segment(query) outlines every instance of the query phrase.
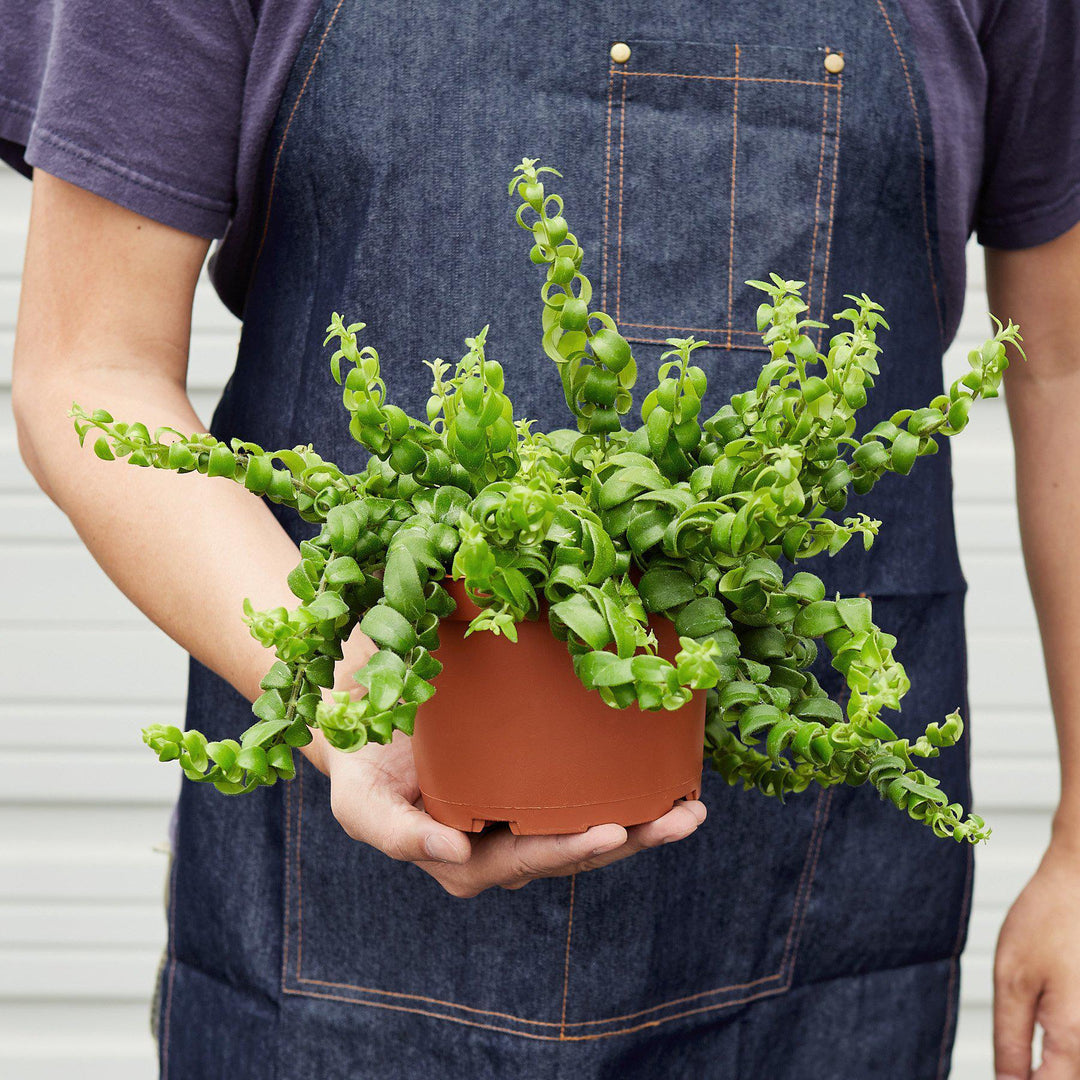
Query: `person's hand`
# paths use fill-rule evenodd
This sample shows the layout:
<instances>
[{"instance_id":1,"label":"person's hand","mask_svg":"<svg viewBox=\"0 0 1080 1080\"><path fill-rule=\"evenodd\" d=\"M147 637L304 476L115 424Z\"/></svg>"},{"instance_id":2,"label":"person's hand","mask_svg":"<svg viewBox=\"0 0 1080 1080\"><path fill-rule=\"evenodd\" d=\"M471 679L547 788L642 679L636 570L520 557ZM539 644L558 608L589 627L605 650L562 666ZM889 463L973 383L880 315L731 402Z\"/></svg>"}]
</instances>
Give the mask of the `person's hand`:
<instances>
[{"instance_id":1,"label":"person's hand","mask_svg":"<svg viewBox=\"0 0 1080 1080\"><path fill-rule=\"evenodd\" d=\"M628 829L616 824L599 825L579 834L556 836L515 836L505 827L494 828L477 837L439 823L423 811L413 759L411 739L398 731L389 745L370 744L355 752L343 753L326 746L319 762L331 779L331 811L351 838L370 844L392 858L412 862L432 876L451 895L470 898L494 886L515 890L538 878L568 875L601 867L635 853L689 836L705 820L705 806L699 801L681 802L658 820Z\"/></svg>"},{"instance_id":2,"label":"person's hand","mask_svg":"<svg viewBox=\"0 0 1080 1080\"><path fill-rule=\"evenodd\" d=\"M458 897L473 897L494 886L515 890L540 877L564 876L595 869L647 849L688 837L705 820L706 808L700 801L682 801L659 819L627 829L617 824L598 825L583 833L557 836L515 836L504 825L474 836L441 824L424 812L413 759L411 739L398 730L388 745L369 744L352 753L332 748L321 732L316 730L313 742L303 749L304 755L331 780L331 810L349 837L371 845L396 860L412 862L434 877L447 892ZM343 647L344 657L336 667L335 688L356 695L364 692L352 676L378 649L373 643L356 629Z\"/></svg>"},{"instance_id":3,"label":"person's hand","mask_svg":"<svg viewBox=\"0 0 1080 1080\"><path fill-rule=\"evenodd\" d=\"M1075 1080L1080 1077L1080 936L1077 932L1076 911L1080 890L1080 842L1059 838L1052 841L1037 870L1008 913L998 938L994 974L994 1043L996 1080ZM1031 1073L1033 1027L1037 1020L1044 1030L1042 1063Z\"/></svg>"}]
</instances>

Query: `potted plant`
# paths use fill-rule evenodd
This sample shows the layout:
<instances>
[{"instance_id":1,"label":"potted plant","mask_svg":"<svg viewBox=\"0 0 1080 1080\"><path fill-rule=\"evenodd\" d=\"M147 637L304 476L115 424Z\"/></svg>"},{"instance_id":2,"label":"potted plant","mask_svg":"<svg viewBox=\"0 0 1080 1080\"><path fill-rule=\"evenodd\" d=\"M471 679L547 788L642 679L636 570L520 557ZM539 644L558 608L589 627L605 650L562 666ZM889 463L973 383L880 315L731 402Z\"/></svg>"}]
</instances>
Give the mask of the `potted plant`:
<instances>
[{"instance_id":1,"label":"potted plant","mask_svg":"<svg viewBox=\"0 0 1080 1080\"><path fill-rule=\"evenodd\" d=\"M608 314L592 309L592 289L558 195L545 191L544 176L560 173L527 158L512 173L518 223L531 235L531 261L547 271L541 291L542 347L557 369L576 430L540 432L513 414L501 365L485 356L485 326L455 368L436 360L426 419L410 417L389 401L377 354L335 313L328 329L331 375L341 386L351 434L371 454L362 472L348 474L306 446L270 452L255 444L117 422L105 411L72 410L80 441L96 428L96 453L136 465L229 478L270 501L290 506L316 527L288 581L298 605L244 613L253 635L276 654L252 709L258 721L237 740L208 742L199 732L152 724L142 736L162 761L177 760L187 777L235 795L294 776L294 753L318 728L341 751L411 733L425 805L436 818L469 830L500 819L522 832L574 831L607 820L630 825L656 816L699 787L703 751L728 782L780 797L817 785L866 783L939 835L976 842L990 833L981 818L952 803L915 760L933 757L960 738L963 723L955 712L913 741L897 737L881 714L898 708L909 683L865 597L827 598L822 580L793 566L822 551L833 555L856 536L869 548L881 524L863 514L839 519L851 493L864 494L885 472L903 473L965 426L974 400L995 395L1019 330L1011 322L970 356L971 370L925 407L903 410L856 439L856 417L877 374L882 309L863 294L834 318L849 324L819 353L797 281L748 282L764 294L756 319L769 355L756 384L703 419L707 380L692 354L706 342L671 338L635 431L623 427L638 373L631 347ZM330 692L342 642L357 625L380 649L355 676L363 695ZM826 695L810 670L822 642L850 689L845 708Z\"/></svg>"}]
</instances>

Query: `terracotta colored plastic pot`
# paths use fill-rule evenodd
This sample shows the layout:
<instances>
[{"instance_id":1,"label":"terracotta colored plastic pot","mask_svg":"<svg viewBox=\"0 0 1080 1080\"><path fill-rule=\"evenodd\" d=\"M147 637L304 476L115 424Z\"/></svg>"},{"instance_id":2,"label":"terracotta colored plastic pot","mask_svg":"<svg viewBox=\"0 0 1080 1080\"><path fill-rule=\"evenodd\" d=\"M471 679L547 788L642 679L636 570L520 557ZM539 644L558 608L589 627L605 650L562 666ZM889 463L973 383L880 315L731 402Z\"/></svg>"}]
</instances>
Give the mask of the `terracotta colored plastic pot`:
<instances>
[{"instance_id":1,"label":"terracotta colored plastic pot","mask_svg":"<svg viewBox=\"0 0 1080 1080\"><path fill-rule=\"evenodd\" d=\"M438 657L445 667L435 680L436 694L419 708L413 740L414 757L426 811L442 823L473 833L493 822L504 822L518 835L574 833L602 823L638 824L660 817L679 799L700 794L703 752L705 693L699 692L680 710L643 711L634 706L619 710L607 706L596 691L587 691L576 677L566 646L551 635L545 612L538 622L519 624L517 644L483 631L464 638L467 623L477 612L459 582L444 582L458 604L455 614L441 623ZM662 655L672 660L680 647L672 623L658 617L650 622Z\"/></svg>"}]
</instances>

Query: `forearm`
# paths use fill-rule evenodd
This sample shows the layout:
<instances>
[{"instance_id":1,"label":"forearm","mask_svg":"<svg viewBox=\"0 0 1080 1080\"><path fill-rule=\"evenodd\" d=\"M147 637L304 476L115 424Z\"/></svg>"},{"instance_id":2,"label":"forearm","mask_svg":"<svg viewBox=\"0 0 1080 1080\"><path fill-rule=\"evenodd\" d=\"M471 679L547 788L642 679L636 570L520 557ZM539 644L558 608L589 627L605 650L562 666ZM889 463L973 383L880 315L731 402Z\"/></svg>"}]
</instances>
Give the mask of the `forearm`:
<instances>
[{"instance_id":1,"label":"forearm","mask_svg":"<svg viewBox=\"0 0 1080 1080\"><path fill-rule=\"evenodd\" d=\"M1017 498L1025 563L1039 624L1059 745L1062 785L1058 822L1080 835L1080 663L1080 578L1068 571L1075 552L1075 538L1080 535L1080 424L1080 369L1047 374L1013 373L1007 389L1016 455Z\"/></svg>"},{"instance_id":2,"label":"forearm","mask_svg":"<svg viewBox=\"0 0 1080 1080\"><path fill-rule=\"evenodd\" d=\"M299 560L298 550L263 501L228 480L184 477L99 460L92 450L92 437L82 449L67 413L73 398L89 409L106 406L119 419L144 421L151 430L163 424L189 433L206 430L178 383L131 364L109 366L90 357L62 379L39 377L15 404L21 451L40 485L67 515L103 570L145 614L194 656L251 700L259 694L258 684L273 658L251 637L242 619L242 601L248 596L257 609L294 604L285 576Z\"/></svg>"},{"instance_id":3,"label":"forearm","mask_svg":"<svg viewBox=\"0 0 1080 1080\"><path fill-rule=\"evenodd\" d=\"M1062 787L1054 835L1080 847L1080 658L1080 577L1070 571L1076 538L1080 533L1080 320L1080 230L1075 229L1049 244L1019 252L988 251L988 285L992 311L1020 322L1029 362L1016 361L1006 375L1005 386L1016 456L1017 497L1024 557L1040 631L1059 746Z\"/></svg>"}]
</instances>

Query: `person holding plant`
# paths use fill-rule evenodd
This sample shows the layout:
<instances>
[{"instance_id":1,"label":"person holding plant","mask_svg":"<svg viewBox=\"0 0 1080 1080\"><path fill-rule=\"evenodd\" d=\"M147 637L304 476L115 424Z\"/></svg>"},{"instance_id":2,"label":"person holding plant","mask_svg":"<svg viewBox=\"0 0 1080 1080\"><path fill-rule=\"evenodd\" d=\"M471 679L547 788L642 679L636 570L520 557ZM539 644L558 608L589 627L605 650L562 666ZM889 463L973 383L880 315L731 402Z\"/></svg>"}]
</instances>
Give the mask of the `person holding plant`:
<instances>
[{"instance_id":1,"label":"person holding plant","mask_svg":"<svg viewBox=\"0 0 1080 1080\"><path fill-rule=\"evenodd\" d=\"M105 469L77 448L65 414L73 397L158 426L194 432L202 426L185 393L192 292L211 237L226 235L211 261L218 292L245 323L236 367L211 430L283 448L309 438L337 461L361 464L342 430L317 339L325 310L360 312L378 333L395 401L422 417L429 388L413 358L435 358L487 319L515 401L544 431L567 424L563 394L539 351L514 227L490 195L526 149L565 166L564 192L613 319L641 365L656 361L670 336L700 334L713 391L722 397L753 383L762 361L752 296L737 283L776 268L805 279L810 314L820 322L862 289L883 303L893 323L867 408L871 423L941 394L941 356L959 321L965 240L974 223L987 246L991 306L1022 323L1029 359L1008 374L1024 540L1058 721L1064 782L1052 845L1001 934L996 1024L998 1074L1028 1077L1033 1020L1047 1030L1041 1077L1080 1074L1080 979L1065 906L1080 880L1076 691L1067 663L1080 639L1080 597L1058 573L1075 488L1072 415L1080 401L1070 350L1080 254L1080 164L1063 152L1080 130L1070 98L1077 42L1073 4L837 3L822 11L645 3L491 7L262 1L253 8L155 5L140 13L74 2L41 6L0 44L0 137L9 160L34 174L35 190L15 357L14 404L24 459L118 585L193 655L188 721L220 740L240 733L266 674L265 653L237 617L244 597L260 610L294 603L286 582L310 529L233 485L175 482L151 470ZM295 783L228 800L206 785L185 785L180 802L159 1035L163 1076L945 1076L949 1063L971 879L971 848L946 844L859 790L831 788L781 804L732 790L710 775L703 795L646 824L554 837L470 836L435 822L420 806L408 738L343 754L316 735ZM867 496L867 508L889 525L871 551L845 550L821 571L830 591L873 596L879 623L903 636L914 691L897 730L913 735L964 699L963 586L952 529L948 456L944 451ZM344 691L377 648L354 632L332 680ZM939 759L947 789L967 802L967 762L955 750Z\"/></svg>"}]
</instances>

